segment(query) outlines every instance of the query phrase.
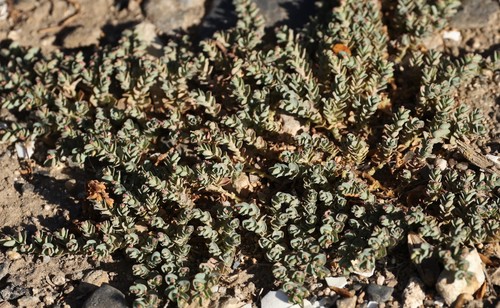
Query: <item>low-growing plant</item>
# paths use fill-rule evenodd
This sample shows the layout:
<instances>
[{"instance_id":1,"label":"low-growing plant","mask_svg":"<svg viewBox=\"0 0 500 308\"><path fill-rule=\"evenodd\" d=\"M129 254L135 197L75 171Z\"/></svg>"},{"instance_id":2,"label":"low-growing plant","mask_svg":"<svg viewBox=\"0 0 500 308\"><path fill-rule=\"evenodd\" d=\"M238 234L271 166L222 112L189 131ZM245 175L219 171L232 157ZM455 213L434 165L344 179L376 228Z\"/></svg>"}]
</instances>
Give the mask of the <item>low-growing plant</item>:
<instances>
[{"instance_id":1,"label":"low-growing plant","mask_svg":"<svg viewBox=\"0 0 500 308\"><path fill-rule=\"evenodd\" d=\"M275 281L296 304L315 294L315 285L334 271L333 264L346 272L371 270L412 232L429 242L411 253L416 263L438 256L446 268L464 274L463 250L475 244L499 239L498 173L476 169L436 168L434 159L460 153L458 142L474 142L486 137L488 128L479 111L456 99L457 89L485 69L500 70L499 56L487 59L472 54L456 59L423 46L422 39L445 27L445 21L457 7L458 1L400 0L383 9L377 1L344 0L336 7L326 0L310 23L299 32L283 26L267 36L262 18L251 0L234 0L239 20L234 28L220 32L196 45L187 36L168 41L161 57L152 56L135 32L127 31L117 47L103 46L88 58L81 52L67 54L57 52L45 56L37 48L25 49L14 43L0 51L0 105L19 119L5 122L0 138L7 143L35 142L47 148L46 165L64 164L85 170L89 175L87 198L98 214L76 223L78 228L47 232L4 234L1 244L15 251L50 256L71 253L85 254L97 260L124 253L133 263L132 271L137 280L130 288L138 307L175 303L179 305L209 300L220 279L236 271L237 256L245 252L245 247L257 247L255 254L245 256L261 262L271 262ZM383 12L392 17L388 29Z\"/></svg>"}]
</instances>

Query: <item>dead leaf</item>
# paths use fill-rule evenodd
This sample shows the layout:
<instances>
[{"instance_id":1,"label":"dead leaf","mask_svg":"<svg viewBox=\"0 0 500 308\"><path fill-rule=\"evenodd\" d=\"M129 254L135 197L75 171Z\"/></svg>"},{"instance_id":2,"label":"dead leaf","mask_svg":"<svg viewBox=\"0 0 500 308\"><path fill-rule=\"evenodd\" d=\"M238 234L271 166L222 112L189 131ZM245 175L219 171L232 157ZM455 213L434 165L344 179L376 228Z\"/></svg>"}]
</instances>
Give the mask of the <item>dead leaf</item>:
<instances>
[{"instance_id":1,"label":"dead leaf","mask_svg":"<svg viewBox=\"0 0 500 308\"><path fill-rule=\"evenodd\" d=\"M87 199L92 200L96 200L94 201L100 202L104 201L108 207L112 208L114 203L114 200L110 198L107 192L106 193L106 188L105 184L96 180L90 180L87 186Z\"/></svg>"},{"instance_id":2,"label":"dead leaf","mask_svg":"<svg viewBox=\"0 0 500 308\"><path fill-rule=\"evenodd\" d=\"M486 293L487 289L487 282L485 281L482 285L474 294L474 298L477 299L483 299Z\"/></svg>"},{"instance_id":3,"label":"dead leaf","mask_svg":"<svg viewBox=\"0 0 500 308\"><path fill-rule=\"evenodd\" d=\"M490 258L485 255L481 254L483 253L478 253L481 260L486 266L491 266L493 263Z\"/></svg>"},{"instance_id":4,"label":"dead leaf","mask_svg":"<svg viewBox=\"0 0 500 308\"><path fill-rule=\"evenodd\" d=\"M348 46L345 45L340 43L338 43L332 46L332 50L336 55L340 55L345 57L347 56L351 56L351 51Z\"/></svg>"},{"instance_id":5,"label":"dead leaf","mask_svg":"<svg viewBox=\"0 0 500 308\"><path fill-rule=\"evenodd\" d=\"M464 307L466 299L465 294L463 293L461 294L460 294L451 307L454 308L460 308Z\"/></svg>"}]
</instances>

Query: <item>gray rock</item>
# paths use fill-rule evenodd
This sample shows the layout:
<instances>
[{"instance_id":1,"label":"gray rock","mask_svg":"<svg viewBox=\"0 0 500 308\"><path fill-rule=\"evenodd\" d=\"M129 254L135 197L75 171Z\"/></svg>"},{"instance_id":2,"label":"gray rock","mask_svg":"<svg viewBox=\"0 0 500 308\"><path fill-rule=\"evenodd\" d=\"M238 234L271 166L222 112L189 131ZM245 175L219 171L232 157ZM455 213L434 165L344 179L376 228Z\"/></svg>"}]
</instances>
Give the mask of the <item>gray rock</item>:
<instances>
[{"instance_id":1,"label":"gray rock","mask_svg":"<svg viewBox=\"0 0 500 308\"><path fill-rule=\"evenodd\" d=\"M266 26L273 26L279 24L286 24L293 27L305 23L314 10L314 1L294 0L277 0L273 1L265 0L254 0L260 10L266 21Z\"/></svg>"},{"instance_id":2,"label":"gray rock","mask_svg":"<svg viewBox=\"0 0 500 308\"><path fill-rule=\"evenodd\" d=\"M452 17L450 21L450 25L454 28L461 29L480 28L486 26L494 21L494 17L500 10L500 3L496 0L484 0L480 1L476 0L462 0L462 8Z\"/></svg>"},{"instance_id":3,"label":"gray rock","mask_svg":"<svg viewBox=\"0 0 500 308\"><path fill-rule=\"evenodd\" d=\"M394 288L385 286L381 286L374 284L369 284L366 291L368 297L371 301L375 301L379 303L388 301L391 297L394 290Z\"/></svg>"},{"instance_id":4,"label":"gray rock","mask_svg":"<svg viewBox=\"0 0 500 308\"><path fill-rule=\"evenodd\" d=\"M267 27L273 27L279 25L285 24L292 28L296 28L302 26L308 21L310 16L314 13L315 9L314 1L306 0L254 0L261 13L265 20ZM234 11L234 7L231 0L212 0L207 7L207 12L203 20L200 31L200 35L202 38L211 36L214 31L228 28L234 25L236 21L236 15Z\"/></svg>"},{"instance_id":5,"label":"gray rock","mask_svg":"<svg viewBox=\"0 0 500 308\"><path fill-rule=\"evenodd\" d=\"M148 20L152 22L156 27L158 31L165 33L171 33L178 29L186 29L200 22L205 12L205 0L172 0L168 1L162 0L146 0L143 5L144 12Z\"/></svg>"},{"instance_id":6,"label":"gray rock","mask_svg":"<svg viewBox=\"0 0 500 308\"><path fill-rule=\"evenodd\" d=\"M336 307L339 308L355 308L356 306L357 298L355 295L354 297L338 299L336 302Z\"/></svg>"},{"instance_id":7,"label":"gray rock","mask_svg":"<svg viewBox=\"0 0 500 308\"><path fill-rule=\"evenodd\" d=\"M112 307L115 308L124 308L128 307L125 299L125 295L117 289L107 284L103 284L103 285L90 295L90 296L85 302L82 307L85 308L108 308Z\"/></svg>"}]
</instances>

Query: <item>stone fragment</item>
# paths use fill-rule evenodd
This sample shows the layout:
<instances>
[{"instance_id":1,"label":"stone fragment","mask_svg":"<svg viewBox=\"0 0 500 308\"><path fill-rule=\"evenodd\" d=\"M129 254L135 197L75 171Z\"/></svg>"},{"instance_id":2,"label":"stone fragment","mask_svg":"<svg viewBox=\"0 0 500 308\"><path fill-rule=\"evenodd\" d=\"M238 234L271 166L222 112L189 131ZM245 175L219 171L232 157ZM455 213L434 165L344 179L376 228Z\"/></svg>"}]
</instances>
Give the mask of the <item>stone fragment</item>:
<instances>
[{"instance_id":1,"label":"stone fragment","mask_svg":"<svg viewBox=\"0 0 500 308\"><path fill-rule=\"evenodd\" d=\"M55 303L55 299L53 295L52 294L48 294L44 296L43 301L46 306L51 306Z\"/></svg>"},{"instance_id":2,"label":"stone fragment","mask_svg":"<svg viewBox=\"0 0 500 308\"><path fill-rule=\"evenodd\" d=\"M261 300L261 307L264 308L288 308L293 305L288 301L288 296L283 291L279 290L277 291L271 291L266 294Z\"/></svg>"},{"instance_id":3,"label":"stone fragment","mask_svg":"<svg viewBox=\"0 0 500 308\"><path fill-rule=\"evenodd\" d=\"M128 307L125 296L122 292L108 284L104 284L90 295L85 302L82 307L85 308L111 308L109 307L118 308L124 308Z\"/></svg>"},{"instance_id":4,"label":"stone fragment","mask_svg":"<svg viewBox=\"0 0 500 308\"><path fill-rule=\"evenodd\" d=\"M371 301L374 301L379 303L388 301L391 297L394 290L394 288L373 284L369 284L366 290L368 297Z\"/></svg>"},{"instance_id":5,"label":"stone fragment","mask_svg":"<svg viewBox=\"0 0 500 308\"><path fill-rule=\"evenodd\" d=\"M25 288L11 284L8 284L6 287L1 290L0 291L0 299L2 299L8 301L17 299L24 295L28 294L28 290Z\"/></svg>"},{"instance_id":6,"label":"stone fragment","mask_svg":"<svg viewBox=\"0 0 500 308\"><path fill-rule=\"evenodd\" d=\"M102 270L91 270L84 275L79 285L78 286L78 291L82 293L87 293L96 289L96 288L101 286L106 283L109 283L109 277L108 273Z\"/></svg>"},{"instance_id":7,"label":"stone fragment","mask_svg":"<svg viewBox=\"0 0 500 308\"><path fill-rule=\"evenodd\" d=\"M403 292L403 308L416 308L424 305L425 295L423 282L419 278L412 277Z\"/></svg>"},{"instance_id":8,"label":"stone fragment","mask_svg":"<svg viewBox=\"0 0 500 308\"><path fill-rule=\"evenodd\" d=\"M91 270L83 276L82 281L91 284L95 285L99 287L103 284L105 283L109 283L109 277L108 273L102 270Z\"/></svg>"},{"instance_id":9,"label":"stone fragment","mask_svg":"<svg viewBox=\"0 0 500 308\"><path fill-rule=\"evenodd\" d=\"M355 308L356 306L357 298L355 295L354 297L346 298L342 298L337 300L336 303L336 307L339 308Z\"/></svg>"},{"instance_id":10,"label":"stone fragment","mask_svg":"<svg viewBox=\"0 0 500 308\"><path fill-rule=\"evenodd\" d=\"M488 25L494 21L495 16L500 10L500 5L498 1L494 0L484 0L480 1L474 0L463 0L461 9L451 18L450 22L450 26L457 29L463 29L480 28Z\"/></svg>"},{"instance_id":11,"label":"stone fragment","mask_svg":"<svg viewBox=\"0 0 500 308\"><path fill-rule=\"evenodd\" d=\"M8 16L9 16L9 12L7 0L0 0L0 21L4 21L7 20Z\"/></svg>"},{"instance_id":12,"label":"stone fragment","mask_svg":"<svg viewBox=\"0 0 500 308\"><path fill-rule=\"evenodd\" d=\"M17 307L25 307L27 308L36 307L37 304L40 303L40 299L38 297L34 296L23 296L17 300Z\"/></svg>"},{"instance_id":13,"label":"stone fragment","mask_svg":"<svg viewBox=\"0 0 500 308\"><path fill-rule=\"evenodd\" d=\"M15 308L15 306L11 304L7 301L0 301L0 308Z\"/></svg>"},{"instance_id":14,"label":"stone fragment","mask_svg":"<svg viewBox=\"0 0 500 308\"><path fill-rule=\"evenodd\" d=\"M487 154L484 156L497 165L497 167L500 167L500 156L490 155L492 154Z\"/></svg>"},{"instance_id":15,"label":"stone fragment","mask_svg":"<svg viewBox=\"0 0 500 308\"><path fill-rule=\"evenodd\" d=\"M305 129L298 120L294 117L289 115L283 114L281 114L280 117L283 123L282 128L283 133L284 133L288 134L292 136L296 136L300 131L304 131Z\"/></svg>"},{"instance_id":16,"label":"stone fragment","mask_svg":"<svg viewBox=\"0 0 500 308\"><path fill-rule=\"evenodd\" d=\"M241 173L239 177L235 179L234 183L233 181L233 186L238 194L241 194L242 191L251 187L251 184L249 178L246 173Z\"/></svg>"},{"instance_id":17,"label":"stone fragment","mask_svg":"<svg viewBox=\"0 0 500 308\"><path fill-rule=\"evenodd\" d=\"M152 23L148 21L144 21L134 26L134 30L137 35L138 39L148 45L153 43L158 40L158 37L156 33L156 26Z\"/></svg>"},{"instance_id":18,"label":"stone fragment","mask_svg":"<svg viewBox=\"0 0 500 308\"><path fill-rule=\"evenodd\" d=\"M241 301L241 300L234 298L228 298L228 299L222 302L219 307L222 308L241 308L246 304L242 302Z\"/></svg>"},{"instance_id":19,"label":"stone fragment","mask_svg":"<svg viewBox=\"0 0 500 308\"><path fill-rule=\"evenodd\" d=\"M460 43L460 42L462 38L460 31L453 30L451 31L444 31L443 34L443 39L448 40L454 41L458 43Z\"/></svg>"},{"instance_id":20,"label":"stone fragment","mask_svg":"<svg viewBox=\"0 0 500 308\"><path fill-rule=\"evenodd\" d=\"M485 281L485 276L482 262L478 253L475 249L466 254L465 259L469 264L467 271L473 275L468 279L465 277L461 279L455 279L456 272L445 270L441 273L436 284L436 289L443 298L447 305L451 305L457 298L461 294L466 294L473 295Z\"/></svg>"},{"instance_id":21,"label":"stone fragment","mask_svg":"<svg viewBox=\"0 0 500 308\"><path fill-rule=\"evenodd\" d=\"M64 274L62 273L58 273L54 275L53 274L51 278L50 276L50 281L56 286L61 286L65 284L66 283L66 279Z\"/></svg>"},{"instance_id":22,"label":"stone fragment","mask_svg":"<svg viewBox=\"0 0 500 308\"><path fill-rule=\"evenodd\" d=\"M385 277L381 275L379 275L376 280L376 284L379 285L384 285L385 279Z\"/></svg>"},{"instance_id":23,"label":"stone fragment","mask_svg":"<svg viewBox=\"0 0 500 308\"><path fill-rule=\"evenodd\" d=\"M178 29L186 29L200 22L205 12L205 0L173 0L169 1L159 0L148 0L143 3L144 12L148 20L152 22L160 32L167 33L171 33Z\"/></svg>"},{"instance_id":24,"label":"stone fragment","mask_svg":"<svg viewBox=\"0 0 500 308\"><path fill-rule=\"evenodd\" d=\"M328 286L330 287L343 288L347 283L347 279L344 277L326 277L325 279Z\"/></svg>"},{"instance_id":25,"label":"stone fragment","mask_svg":"<svg viewBox=\"0 0 500 308\"><path fill-rule=\"evenodd\" d=\"M6 255L9 260L14 261L20 259L22 257L21 254L15 251L11 250L10 250L6 252Z\"/></svg>"}]
</instances>

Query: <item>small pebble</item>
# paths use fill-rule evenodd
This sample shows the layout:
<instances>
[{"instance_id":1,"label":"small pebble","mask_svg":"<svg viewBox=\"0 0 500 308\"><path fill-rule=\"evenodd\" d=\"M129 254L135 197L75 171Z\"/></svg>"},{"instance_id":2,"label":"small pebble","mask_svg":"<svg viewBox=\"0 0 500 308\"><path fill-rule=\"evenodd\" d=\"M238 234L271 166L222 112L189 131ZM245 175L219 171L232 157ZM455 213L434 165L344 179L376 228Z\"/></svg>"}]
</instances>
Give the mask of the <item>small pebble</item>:
<instances>
[{"instance_id":1,"label":"small pebble","mask_svg":"<svg viewBox=\"0 0 500 308\"><path fill-rule=\"evenodd\" d=\"M365 293L363 290L358 296L357 302L360 304L364 302Z\"/></svg>"},{"instance_id":2,"label":"small pebble","mask_svg":"<svg viewBox=\"0 0 500 308\"><path fill-rule=\"evenodd\" d=\"M383 285L385 281L385 277L383 276L378 276L376 282L378 285Z\"/></svg>"},{"instance_id":3,"label":"small pebble","mask_svg":"<svg viewBox=\"0 0 500 308\"><path fill-rule=\"evenodd\" d=\"M100 287L101 285L105 283L109 283L109 277L108 273L102 270L91 270L83 276L82 281L82 282Z\"/></svg>"},{"instance_id":4,"label":"small pebble","mask_svg":"<svg viewBox=\"0 0 500 308\"><path fill-rule=\"evenodd\" d=\"M342 298L337 300L336 303L336 307L339 308L355 308L356 306L357 299L355 295L354 297L348 298Z\"/></svg>"},{"instance_id":5,"label":"small pebble","mask_svg":"<svg viewBox=\"0 0 500 308\"><path fill-rule=\"evenodd\" d=\"M51 278L52 283L57 286L60 286L65 284L66 283L66 279L64 275L65 274L60 273L55 275Z\"/></svg>"},{"instance_id":6,"label":"small pebble","mask_svg":"<svg viewBox=\"0 0 500 308\"><path fill-rule=\"evenodd\" d=\"M435 160L435 166L442 171L446 170L447 168L448 163L445 159L439 158Z\"/></svg>"},{"instance_id":7,"label":"small pebble","mask_svg":"<svg viewBox=\"0 0 500 308\"><path fill-rule=\"evenodd\" d=\"M455 167L455 168L459 170L464 171L468 169L468 164L465 162L459 162L461 163L457 163Z\"/></svg>"},{"instance_id":8,"label":"small pebble","mask_svg":"<svg viewBox=\"0 0 500 308\"><path fill-rule=\"evenodd\" d=\"M53 305L55 303L55 299L54 298L51 294L46 294L48 295L44 296L43 301L47 306Z\"/></svg>"}]
</instances>

